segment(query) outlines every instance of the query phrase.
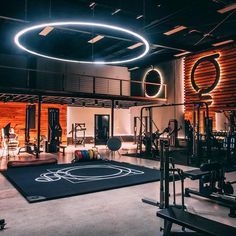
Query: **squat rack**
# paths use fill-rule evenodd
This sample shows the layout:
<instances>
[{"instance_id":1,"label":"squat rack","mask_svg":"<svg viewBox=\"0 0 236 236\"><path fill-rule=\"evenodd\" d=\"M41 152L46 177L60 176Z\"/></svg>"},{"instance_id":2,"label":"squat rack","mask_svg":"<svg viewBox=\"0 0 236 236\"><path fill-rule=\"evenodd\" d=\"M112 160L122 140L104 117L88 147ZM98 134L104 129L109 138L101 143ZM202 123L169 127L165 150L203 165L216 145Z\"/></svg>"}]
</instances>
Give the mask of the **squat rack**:
<instances>
[{"instance_id":1,"label":"squat rack","mask_svg":"<svg viewBox=\"0 0 236 236\"><path fill-rule=\"evenodd\" d=\"M209 108L207 102L188 102L184 103L178 103L166 104L154 105L146 107L142 107L141 109L140 116L140 120L142 120L144 110L147 110L150 117L149 122L149 130L151 134L153 130L152 121L152 109L154 108L169 107L180 106L189 105L193 105L193 151L192 155L195 159L196 158L200 157L200 115L201 107L205 105L205 111L206 122L205 126L206 134L206 141L207 155L210 159L211 155L211 141L210 143L211 135L209 125ZM140 129L138 143L138 147L140 148L140 152L142 152L142 141L143 125L141 121L140 125ZM152 143L152 134L150 137Z\"/></svg>"}]
</instances>

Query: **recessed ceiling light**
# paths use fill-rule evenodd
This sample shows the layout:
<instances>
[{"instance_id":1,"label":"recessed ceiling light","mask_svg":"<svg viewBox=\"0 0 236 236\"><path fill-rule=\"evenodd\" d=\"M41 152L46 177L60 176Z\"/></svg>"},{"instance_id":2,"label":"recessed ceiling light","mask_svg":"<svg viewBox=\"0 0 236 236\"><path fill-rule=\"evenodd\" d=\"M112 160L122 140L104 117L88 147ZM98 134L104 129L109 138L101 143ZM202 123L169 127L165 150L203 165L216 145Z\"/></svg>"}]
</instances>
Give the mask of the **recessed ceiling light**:
<instances>
[{"instance_id":1,"label":"recessed ceiling light","mask_svg":"<svg viewBox=\"0 0 236 236\"><path fill-rule=\"evenodd\" d=\"M138 42L140 43L137 43L128 47L127 48L131 50L141 46L144 44L142 42Z\"/></svg>"},{"instance_id":2,"label":"recessed ceiling light","mask_svg":"<svg viewBox=\"0 0 236 236\"><path fill-rule=\"evenodd\" d=\"M136 70L140 68L138 67L134 67L127 70L131 71Z\"/></svg>"},{"instance_id":3,"label":"recessed ceiling light","mask_svg":"<svg viewBox=\"0 0 236 236\"><path fill-rule=\"evenodd\" d=\"M91 8L95 6L96 4L97 3L93 2L91 3L90 3L89 7Z\"/></svg>"},{"instance_id":4,"label":"recessed ceiling light","mask_svg":"<svg viewBox=\"0 0 236 236\"><path fill-rule=\"evenodd\" d=\"M219 13L224 14L225 13L236 9L236 3L232 4L231 4L217 11Z\"/></svg>"},{"instance_id":5,"label":"recessed ceiling light","mask_svg":"<svg viewBox=\"0 0 236 236\"><path fill-rule=\"evenodd\" d=\"M186 52L182 52L174 55L176 57L178 57L186 55L192 53L188 51L184 51Z\"/></svg>"},{"instance_id":6,"label":"recessed ceiling light","mask_svg":"<svg viewBox=\"0 0 236 236\"><path fill-rule=\"evenodd\" d=\"M136 17L136 19L140 19L143 18L143 15L140 15Z\"/></svg>"},{"instance_id":7,"label":"recessed ceiling light","mask_svg":"<svg viewBox=\"0 0 236 236\"><path fill-rule=\"evenodd\" d=\"M100 35L97 36L88 41L88 43L94 44L95 43L100 40L104 38L104 36Z\"/></svg>"},{"instance_id":8,"label":"recessed ceiling light","mask_svg":"<svg viewBox=\"0 0 236 236\"><path fill-rule=\"evenodd\" d=\"M113 12L112 13L111 15L114 15L121 11L121 9L117 9Z\"/></svg>"},{"instance_id":9,"label":"recessed ceiling light","mask_svg":"<svg viewBox=\"0 0 236 236\"><path fill-rule=\"evenodd\" d=\"M212 44L212 46L216 46L215 47L227 44L232 43L235 41L233 40L226 40L224 41Z\"/></svg>"},{"instance_id":10,"label":"recessed ceiling light","mask_svg":"<svg viewBox=\"0 0 236 236\"><path fill-rule=\"evenodd\" d=\"M55 27L48 26L44 28L39 34L39 35L43 36L47 36L54 28Z\"/></svg>"},{"instance_id":11,"label":"recessed ceiling light","mask_svg":"<svg viewBox=\"0 0 236 236\"><path fill-rule=\"evenodd\" d=\"M183 30L187 28L186 26L177 26L171 30L168 31L163 34L170 36L168 35L170 35L174 34Z\"/></svg>"}]
</instances>

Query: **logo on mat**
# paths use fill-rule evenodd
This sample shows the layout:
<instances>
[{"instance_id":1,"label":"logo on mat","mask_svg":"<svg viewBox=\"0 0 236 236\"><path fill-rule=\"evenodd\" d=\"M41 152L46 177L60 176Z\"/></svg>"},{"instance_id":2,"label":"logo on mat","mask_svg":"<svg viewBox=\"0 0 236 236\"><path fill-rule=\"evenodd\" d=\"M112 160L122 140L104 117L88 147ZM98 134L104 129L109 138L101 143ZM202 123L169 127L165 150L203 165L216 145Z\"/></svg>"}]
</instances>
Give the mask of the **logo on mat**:
<instances>
[{"instance_id":1,"label":"logo on mat","mask_svg":"<svg viewBox=\"0 0 236 236\"><path fill-rule=\"evenodd\" d=\"M71 183L75 184L79 183L95 181L102 180L118 178L126 176L145 174L143 173L145 172L137 170L115 165L83 165L81 166L74 166L70 167L62 168L47 169L47 173L42 173L39 177L35 179L35 181L44 183L53 182L61 180L65 180L70 182ZM105 174L99 175L91 175L92 173L96 173L100 170L104 169L102 170L106 173ZM85 174L85 169L90 169L90 172L87 174Z\"/></svg>"}]
</instances>

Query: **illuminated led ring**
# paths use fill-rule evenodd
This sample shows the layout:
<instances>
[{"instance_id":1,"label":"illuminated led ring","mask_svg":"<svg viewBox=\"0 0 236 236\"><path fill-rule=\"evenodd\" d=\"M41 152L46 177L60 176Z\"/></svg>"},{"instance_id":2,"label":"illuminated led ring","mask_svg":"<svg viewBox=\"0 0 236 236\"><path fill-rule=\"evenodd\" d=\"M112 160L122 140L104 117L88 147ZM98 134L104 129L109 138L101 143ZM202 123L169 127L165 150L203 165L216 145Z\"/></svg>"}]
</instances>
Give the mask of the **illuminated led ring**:
<instances>
[{"instance_id":1,"label":"illuminated led ring","mask_svg":"<svg viewBox=\"0 0 236 236\"><path fill-rule=\"evenodd\" d=\"M200 59L195 63L192 69L191 74L191 82L194 89L200 94L204 94L208 93L214 89L217 85L219 81L220 75L220 68L218 63L215 59L219 57L221 55L217 54L212 54L214 55L207 56ZM212 84L212 85L206 88L202 89L199 88L195 82L194 76L195 72L195 71L200 63L205 62L203 61L207 61L213 64L215 68L216 72L216 75L215 80Z\"/></svg>"},{"instance_id":2,"label":"illuminated led ring","mask_svg":"<svg viewBox=\"0 0 236 236\"><path fill-rule=\"evenodd\" d=\"M149 70L145 73L145 74L143 78L143 82L146 82L146 78L149 72L154 70L155 71L160 75L160 86L158 91L155 95L151 96L150 96L146 93L146 89L145 92L145 97L151 98L155 98L159 95L162 90L163 84L163 80L162 75L158 69L154 68L153 68Z\"/></svg>"},{"instance_id":3,"label":"illuminated led ring","mask_svg":"<svg viewBox=\"0 0 236 236\"><path fill-rule=\"evenodd\" d=\"M118 64L130 62L137 60L145 56L148 52L150 47L148 42L145 38L138 34L130 30L112 25L97 23L91 22L87 22L74 21L70 22L51 22L32 26L24 29L20 31L15 35L14 40L16 45L20 48L29 53L46 58L60 61L77 63L96 64ZM50 26L54 27L55 26L66 26L68 25L74 25L91 26L104 28L113 30L123 32L136 37L138 39L142 41L145 46L145 49L143 53L136 57L130 59L117 61L84 61L74 60L59 58L48 55L47 55L30 50L20 42L20 40L21 36L26 34L27 33L36 29L44 28Z\"/></svg>"}]
</instances>

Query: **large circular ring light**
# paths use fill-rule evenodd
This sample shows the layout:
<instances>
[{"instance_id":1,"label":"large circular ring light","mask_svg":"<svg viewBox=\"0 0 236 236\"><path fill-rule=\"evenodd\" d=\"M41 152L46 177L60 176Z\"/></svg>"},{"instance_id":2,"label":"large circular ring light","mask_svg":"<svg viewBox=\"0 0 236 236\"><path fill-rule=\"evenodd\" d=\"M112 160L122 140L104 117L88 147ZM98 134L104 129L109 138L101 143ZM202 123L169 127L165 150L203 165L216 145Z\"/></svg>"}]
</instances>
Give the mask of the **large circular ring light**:
<instances>
[{"instance_id":1,"label":"large circular ring light","mask_svg":"<svg viewBox=\"0 0 236 236\"><path fill-rule=\"evenodd\" d=\"M191 74L191 83L196 92L197 92L201 95L202 94L210 93L216 87L219 82L220 76L220 66L216 59L221 55L217 53L217 54L210 55L205 57L203 57L196 61L192 69ZM196 83L195 78L195 72L197 68L202 62L208 62L212 64L214 66L216 73L214 81L209 87L205 87L201 89Z\"/></svg>"},{"instance_id":2,"label":"large circular ring light","mask_svg":"<svg viewBox=\"0 0 236 236\"><path fill-rule=\"evenodd\" d=\"M113 25L97 23L92 22L70 21L72 22L54 22L41 24L32 26L24 29L20 31L15 35L14 40L16 45L20 48L29 53L46 58L60 61L77 63L96 64L120 64L134 61L139 59L145 56L148 52L150 47L148 41L142 36L130 30L116 26ZM143 52L139 55L130 59L123 60L109 61L86 61L72 60L61 58L55 57L48 55L36 52L32 50L29 50L25 44L24 46L20 40L22 36L34 30L44 28L50 26L54 27L57 26L72 26L70 25L77 26L89 26L108 29L115 31L123 32L129 35L133 36L142 42L145 46L145 48Z\"/></svg>"},{"instance_id":3,"label":"large circular ring light","mask_svg":"<svg viewBox=\"0 0 236 236\"><path fill-rule=\"evenodd\" d=\"M155 98L159 95L162 90L163 84L163 80L161 72L157 69L155 68L151 68L153 69L149 69L145 74L143 78L143 82L145 83L146 82L147 84L144 84L144 87L145 97L151 98ZM148 84L149 83L154 83L152 84ZM159 85L154 85L157 84Z\"/></svg>"}]
</instances>

